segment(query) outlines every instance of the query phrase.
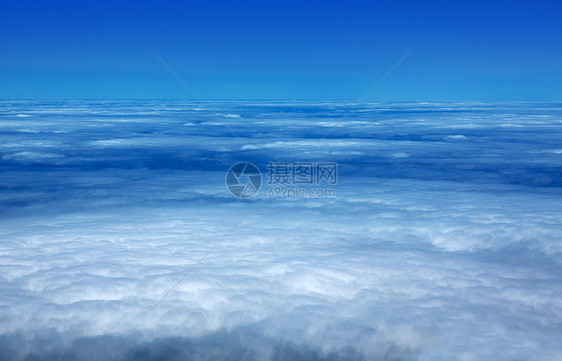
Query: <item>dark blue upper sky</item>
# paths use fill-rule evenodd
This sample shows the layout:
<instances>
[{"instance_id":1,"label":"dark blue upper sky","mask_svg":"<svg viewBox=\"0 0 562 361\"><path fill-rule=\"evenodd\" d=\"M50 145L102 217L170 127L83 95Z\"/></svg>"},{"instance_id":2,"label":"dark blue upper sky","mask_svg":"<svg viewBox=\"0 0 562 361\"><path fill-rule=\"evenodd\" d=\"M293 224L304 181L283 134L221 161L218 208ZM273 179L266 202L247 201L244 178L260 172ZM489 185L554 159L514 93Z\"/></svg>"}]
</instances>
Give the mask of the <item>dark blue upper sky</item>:
<instances>
[{"instance_id":1,"label":"dark blue upper sky","mask_svg":"<svg viewBox=\"0 0 562 361\"><path fill-rule=\"evenodd\" d=\"M369 97L367 101L388 100L562 100L562 2L480 1L241 1L39 1L1 0L0 8L0 98L168 98L191 99L195 97L151 54L150 47L204 99L312 99L357 100L410 49L414 50Z\"/></svg>"}]
</instances>

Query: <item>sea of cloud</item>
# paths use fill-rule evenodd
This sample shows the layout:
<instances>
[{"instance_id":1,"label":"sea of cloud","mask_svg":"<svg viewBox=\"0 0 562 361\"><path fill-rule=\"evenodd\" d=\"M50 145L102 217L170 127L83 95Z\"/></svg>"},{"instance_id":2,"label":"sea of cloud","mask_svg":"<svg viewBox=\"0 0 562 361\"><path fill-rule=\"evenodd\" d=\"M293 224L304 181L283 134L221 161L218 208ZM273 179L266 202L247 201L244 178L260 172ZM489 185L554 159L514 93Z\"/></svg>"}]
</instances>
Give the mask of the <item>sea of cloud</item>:
<instances>
[{"instance_id":1,"label":"sea of cloud","mask_svg":"<svg viewBox=\"0 0 562 361\"><path fill-rule=\"evenodd\" d=\"M2 101L0 109L0 360L525 360L562 360L562 103L373 103L356 106L345 103L309 102L73 101ZM337 161L339 174L336 198L268 199L265 168L270 161ZM254 163L264 172L264 186L256 196L242 200L230 195L224 183L227 169L240 160Z\"/></svg>"}]
</instances>

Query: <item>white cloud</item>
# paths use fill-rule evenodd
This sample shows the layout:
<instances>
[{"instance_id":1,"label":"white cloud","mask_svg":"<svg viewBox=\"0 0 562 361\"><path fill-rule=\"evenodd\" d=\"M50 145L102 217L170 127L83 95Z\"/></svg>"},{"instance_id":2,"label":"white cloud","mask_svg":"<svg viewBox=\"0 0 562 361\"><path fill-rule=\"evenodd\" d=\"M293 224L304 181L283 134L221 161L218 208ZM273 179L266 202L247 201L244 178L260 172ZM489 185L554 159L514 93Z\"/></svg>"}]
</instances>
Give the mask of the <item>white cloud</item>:
<instances>
[{"instance_id":1,"label":"white cloud","mask_svg":"<svg viewBox=\"0 0 562 361\"><path fill-rule=\"evenodd\" d=\"M472 128L462 142L443 142L448 126L434 119L409 121L400 115L401 129L389 122L363 140L353 135L319 141L314 117L300 126L308 135L300 139L255 139L252 135L276 131L276 125L261 125L267 129L247 128L242 142L231 135L210 136L208 125L183 116L135 123L104 121L111 134L89 130L89 122L100 122L101 106L90 119L87 105L77 122L54 125L69 130L68 134L38 133L28 142L8 131L0 135L11 147L3 147L2 160L9 169L0 180L0 339L0 359L24 359L33 352L40 359L98 359L173 358L310 359L389 359L404 360L559 359L562 309L561 267L562 208L556 183L545 186L532 177L555 177L548 167L531 159L523 168L518 157L504 158L506 154L527 154L530 148L559 149L558 138L551 130L540 133L527 145L519 132L504 141L504 134L491 132L488 126ZM291 160L301 155L334 157L341 165L337 199L270 200L263 194L243 202L228 196L223 174L234 161L249 160L263 167L276 156ZM244 114L245 119L261 118L265 108L215 104L211 114ZM245 213L247 217L153 310L152 306L173 287ZM49 167L49 154L61 154L61 168ZM377 274L407 303L405 305L377 278ZM287 105L282 116L292 120L291 110L299 105ZM318 221L316 212L337 236ZM362 117L373 117L375 112L360 112ZM120 114L129 104L112 110ZM29 167L30 154L38 166ZM174 113L185 108L175 103ZM338 236L352 246L351 252Z\"/></svg>"}]
</instances>

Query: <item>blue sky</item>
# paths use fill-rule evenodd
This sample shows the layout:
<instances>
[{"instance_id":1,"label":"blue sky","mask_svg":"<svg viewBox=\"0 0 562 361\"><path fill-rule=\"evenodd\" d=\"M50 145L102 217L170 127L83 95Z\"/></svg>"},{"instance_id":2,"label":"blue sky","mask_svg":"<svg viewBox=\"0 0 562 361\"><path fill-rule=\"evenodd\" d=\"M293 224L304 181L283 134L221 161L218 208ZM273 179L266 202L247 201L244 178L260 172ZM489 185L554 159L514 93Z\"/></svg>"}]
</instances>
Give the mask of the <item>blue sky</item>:
<instances>
[{"instance_id":1,"label":"blue sky","mask_svg":"<svg viewBox=\"0 0 562 361\"><path fill-rule=\"evenodd\" d=\"M367 100L562 100L562 6L558 2L480 1L391 1L385 2L341 1L182 1L67 1L19 1L5 0L0 3L0 98L119 98L192 99L193 95L158 62L148 48L154 49L203 99L303 99L358 100L399 59L412 48L412 53Z\"/></svg>"}]
</instances>

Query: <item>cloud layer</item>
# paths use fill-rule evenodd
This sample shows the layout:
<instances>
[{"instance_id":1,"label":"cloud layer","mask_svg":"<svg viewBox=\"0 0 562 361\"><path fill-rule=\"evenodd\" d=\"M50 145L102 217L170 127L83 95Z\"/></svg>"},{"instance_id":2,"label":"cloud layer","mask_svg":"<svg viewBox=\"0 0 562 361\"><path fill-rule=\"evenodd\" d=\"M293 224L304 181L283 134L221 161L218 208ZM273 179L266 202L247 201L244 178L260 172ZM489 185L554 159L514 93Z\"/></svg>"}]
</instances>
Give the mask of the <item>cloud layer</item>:
<instances>
[{"instance_id":1,"label":"cloud layer","mask_svg":"<svg viewBox=\"0 0 562 361\"><path fill-rule=\"evenodd\" d=\"M352 360L481 360L560 359L562 328L561 185L562 111L559 104L474 104L456 103L370 104L354 108L339 103L215 102L200 104L185 102L3 102L0 115L0 240L0 359L136 359L157 360L193 359ZM265 172L268 161L338 161L340 174L336 199L268 199L264 192L243 202L230 196L224 184L226 170L237 161L251 161Z\"/></svg>"}]
</instances>

